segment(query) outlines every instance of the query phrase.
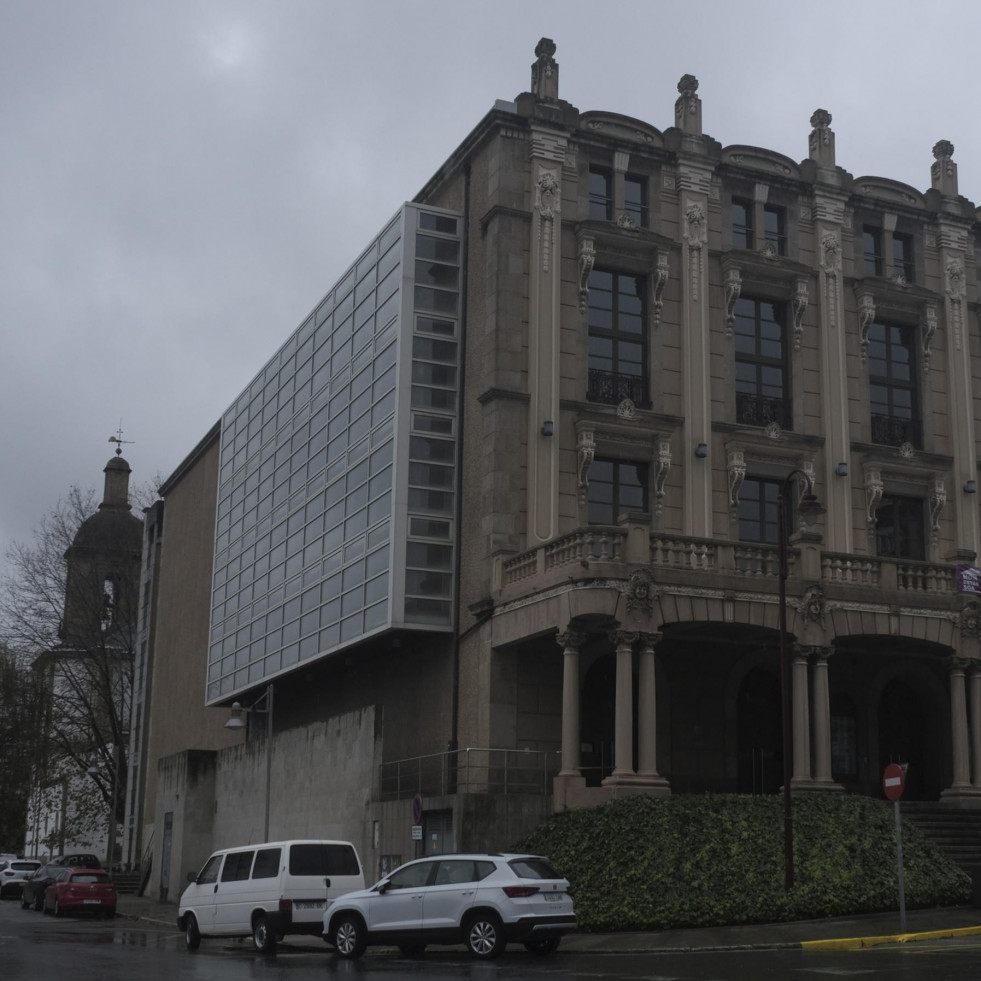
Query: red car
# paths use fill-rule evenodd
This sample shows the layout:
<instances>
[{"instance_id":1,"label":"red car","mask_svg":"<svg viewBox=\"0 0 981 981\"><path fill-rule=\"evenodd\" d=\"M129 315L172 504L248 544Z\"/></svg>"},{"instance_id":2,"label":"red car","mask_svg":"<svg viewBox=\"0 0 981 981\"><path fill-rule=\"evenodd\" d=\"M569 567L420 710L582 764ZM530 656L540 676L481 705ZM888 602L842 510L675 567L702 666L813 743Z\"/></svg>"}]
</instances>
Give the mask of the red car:
<instances>
[{"instance_id":1,"label":"red car","mask_svg":"<svg viewBox=\"0 0 981 981\"><path fill-rule=\"evenodd\" d=\"M45 913L53 912L56 917L70 910L91 911L97 916L113 917L116 911L117 899L116 889L107 872L96 869L80 869L68 868L61 873L53 884L45 890L43 908Z\"/></svg>"}]
</instances>

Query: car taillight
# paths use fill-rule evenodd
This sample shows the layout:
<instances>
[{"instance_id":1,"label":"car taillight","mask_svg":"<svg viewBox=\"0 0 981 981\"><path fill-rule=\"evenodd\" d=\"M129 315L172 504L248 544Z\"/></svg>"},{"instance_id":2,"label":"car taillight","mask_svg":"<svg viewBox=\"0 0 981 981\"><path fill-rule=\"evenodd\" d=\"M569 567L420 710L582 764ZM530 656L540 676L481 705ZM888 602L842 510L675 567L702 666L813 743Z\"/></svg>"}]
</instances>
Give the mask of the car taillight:
<instances>
[{"instance_id":1,"label":"car taillight","mask_svg":"<svg viewBox=\"0 0 981 981\"><path fill-rule=\"evenodd\" d=\"M538 887L526 886L506 886L502 889L509 898L527 898L539 892Z\"/></svg>"}]
</instances>

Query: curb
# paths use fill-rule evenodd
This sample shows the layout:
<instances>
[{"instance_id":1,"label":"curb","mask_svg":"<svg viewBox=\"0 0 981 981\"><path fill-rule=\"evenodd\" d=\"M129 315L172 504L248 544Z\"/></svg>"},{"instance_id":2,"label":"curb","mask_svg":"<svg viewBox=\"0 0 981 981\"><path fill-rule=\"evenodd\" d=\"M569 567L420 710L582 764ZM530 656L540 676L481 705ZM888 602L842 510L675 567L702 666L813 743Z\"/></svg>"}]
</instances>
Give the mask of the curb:
<instances>
[{"instance_id":1,"label":"curb","mask_svg":"<svg viewBox=\"0 0 981 981\"><path fill-rule=\"evenodd\" d=\"M981 934L981 926L889 935L825 940L803 941L798 945L803 949L836 949L840 950L865 948L888 943L903 943L935 939L946 939Z\"/></svg>"}]
</instances>

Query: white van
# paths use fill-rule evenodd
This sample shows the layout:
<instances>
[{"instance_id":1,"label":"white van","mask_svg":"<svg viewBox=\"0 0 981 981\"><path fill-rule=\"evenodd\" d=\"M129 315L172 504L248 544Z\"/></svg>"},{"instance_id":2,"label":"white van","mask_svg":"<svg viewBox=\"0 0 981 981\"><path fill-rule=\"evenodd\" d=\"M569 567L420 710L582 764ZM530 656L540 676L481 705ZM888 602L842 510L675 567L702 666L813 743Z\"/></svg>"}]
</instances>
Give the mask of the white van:
<instances>
[{"instance_id":1,"label":"white van","mask_svg":"<svg viewBox=\"0 0 981 981\"><path fill-rule=\"evenodd\" d=\"M211 856L199 873L188 875L189 884L181 897L177 921L190 951L198 948L202 936L252 936L256 950L269 954L286 934L321 935L323 913L328 902L350 891L365 888L362 864L353 845L345 841L295 840L246 846L218 851Z\"/></svg>"}]
</instances>

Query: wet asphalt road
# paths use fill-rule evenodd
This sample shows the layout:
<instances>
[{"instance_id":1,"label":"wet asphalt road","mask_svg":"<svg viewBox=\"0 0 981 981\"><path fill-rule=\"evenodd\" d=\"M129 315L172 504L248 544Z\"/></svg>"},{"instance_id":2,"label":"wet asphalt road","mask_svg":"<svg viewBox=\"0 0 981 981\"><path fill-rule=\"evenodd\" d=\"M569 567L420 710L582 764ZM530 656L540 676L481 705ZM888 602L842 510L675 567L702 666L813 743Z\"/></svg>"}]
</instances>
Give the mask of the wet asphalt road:
<instances>
[{"instance_id":1,"label":"wet asphalt road","mask_svg":"<svg viewBox=\"0 0 981 981\"><path fill-rule=\"evenodd\" d=\"M197 953L188 953L176 929L120 918L110 922L78 917L56 918L21 909L18 901L0 902L0 977L25 981L157 981L250 981L377 978L387 981L434 979L585 981L632 979L639 981L757 981L761 979L815 979L839 977L885 981L920 979L927 981L974 981L981 977L981 938L902 944L851 951L757 950L714 952L626 954L563 952L543 959L529 955L519 944L511 946L499 960L489 963L470 960L461 948L435 948L412 960L388 951L373 951L355 963L337 959L326 946L305 938L282 944L274 957L264 957L253 952L250 941L205 940Z\"/></svg>"}]
</instances>

